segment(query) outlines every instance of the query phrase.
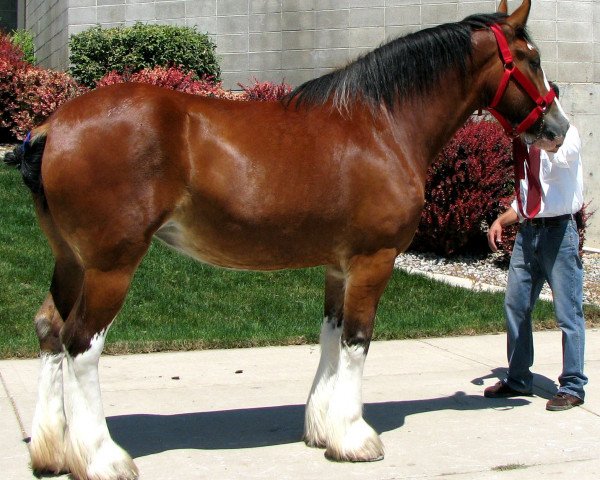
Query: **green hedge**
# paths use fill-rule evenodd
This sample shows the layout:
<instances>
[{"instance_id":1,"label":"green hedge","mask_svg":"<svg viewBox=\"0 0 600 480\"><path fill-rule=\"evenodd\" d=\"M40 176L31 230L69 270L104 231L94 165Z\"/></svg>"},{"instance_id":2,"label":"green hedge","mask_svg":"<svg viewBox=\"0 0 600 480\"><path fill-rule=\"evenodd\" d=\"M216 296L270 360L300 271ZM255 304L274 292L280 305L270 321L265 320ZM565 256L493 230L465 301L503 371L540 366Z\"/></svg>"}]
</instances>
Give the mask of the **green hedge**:
<instances>
[{"instance_id":1,"label":"green hedge","mask_svg":"<svg viewBox=\"0 0 600 480\"><path fill-rule=\"evenodd\" d=\"M11 32L9 36L12 43L20 48L23 52L23 60L33 65L37 63L35 55L35 46L34 42L33 35L30 31L22 29L18 29Z\"/></svg>"},{"instance_id":2,"label":"green hedge","mask_svg":"<svg viewBox=\"0 0 600 480\"><path fill-rule=\"evenodd\" d=\"M200 77L207 75L213 77L215 81L219 80L220 70L215 52L216 46L207 35L188 27L165 25L146 25L139 22L130 27L119 27L106 29L96 26L78 34L72 35L70 39L70 50L71 74L80 82L92 88L97 81L110 71L117 71L118 73L135 72L145 68L177 66L186 71L193 71Z\"/></svg>"}]
</instances>

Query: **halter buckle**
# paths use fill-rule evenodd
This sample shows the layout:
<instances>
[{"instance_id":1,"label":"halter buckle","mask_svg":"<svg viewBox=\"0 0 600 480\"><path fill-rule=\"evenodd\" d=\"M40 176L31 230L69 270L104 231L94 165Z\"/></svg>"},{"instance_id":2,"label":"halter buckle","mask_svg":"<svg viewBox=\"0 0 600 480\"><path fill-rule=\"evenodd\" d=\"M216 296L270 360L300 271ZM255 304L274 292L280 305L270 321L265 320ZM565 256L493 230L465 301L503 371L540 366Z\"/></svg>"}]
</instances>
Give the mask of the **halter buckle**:
<instances>
[{"instance_id":1,"label":"halter buckle","mask_svg":"<svg viewBox=\"0 0 600 480\"><path fill-rule=\"evenodd\" d=\"M537 103L538 106L541 112L544 113L546 112L549 106L548 102L543 98L540 98Z\"/></svg>"}]
</instances>

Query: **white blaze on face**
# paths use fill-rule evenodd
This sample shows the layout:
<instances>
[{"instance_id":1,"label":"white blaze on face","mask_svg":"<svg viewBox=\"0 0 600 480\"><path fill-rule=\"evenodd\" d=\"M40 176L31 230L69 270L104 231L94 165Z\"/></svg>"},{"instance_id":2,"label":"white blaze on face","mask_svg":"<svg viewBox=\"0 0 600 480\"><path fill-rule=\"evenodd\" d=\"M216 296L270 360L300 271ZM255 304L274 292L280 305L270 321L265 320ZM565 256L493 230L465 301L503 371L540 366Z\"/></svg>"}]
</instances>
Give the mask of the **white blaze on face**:
<instances>
[{"instance_id":1,"label":"white blaze on face","mask_svg":"<svg viewBox=\"0 0 600 480\"><path fill-rule=\"evenodd\" d=\"M554 101L561 115L568 121L568 118L560 103L559 99L556 97ZM550 90L552 88L549 83L546 76L544 71L542 70L544 81L544 82L546 89Z\"/></svg>"}]
</instances>

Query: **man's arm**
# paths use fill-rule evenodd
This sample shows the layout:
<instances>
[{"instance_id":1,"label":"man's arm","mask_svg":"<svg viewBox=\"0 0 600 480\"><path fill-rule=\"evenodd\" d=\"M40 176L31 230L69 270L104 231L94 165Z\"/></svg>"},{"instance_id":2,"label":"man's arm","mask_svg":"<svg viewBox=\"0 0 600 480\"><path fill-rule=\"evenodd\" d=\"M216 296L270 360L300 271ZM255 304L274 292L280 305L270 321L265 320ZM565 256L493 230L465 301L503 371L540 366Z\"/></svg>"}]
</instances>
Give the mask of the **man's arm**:
<instances>
[{"instance_id":1,"label":"man's arm","mask_svg":"<svg viewBox=\"0 0 600 480\"><path fill-rule=\"evenodd\" d=\"M564 142L557 152L553 153L549 153L549 158L551 162L562 168L568 168L574 162L578 161L581 149L581 140L578 131L575 126L571 125L565 137Z\"/></svg>"},{"instance_id":2,"label":"man's arm","mask_svg":"<svg viewBox=\"0 0 600 480\"><path fill-rule=\"evenodd\" d=\"M494 252L498 251L498 247L497 244L502 242L502 233L504 228L519 221L518 213L510 206L506 211L499 216L493 223L489 229L487 235L488 242L490 249Z\"/></svg>"}]
</instances>

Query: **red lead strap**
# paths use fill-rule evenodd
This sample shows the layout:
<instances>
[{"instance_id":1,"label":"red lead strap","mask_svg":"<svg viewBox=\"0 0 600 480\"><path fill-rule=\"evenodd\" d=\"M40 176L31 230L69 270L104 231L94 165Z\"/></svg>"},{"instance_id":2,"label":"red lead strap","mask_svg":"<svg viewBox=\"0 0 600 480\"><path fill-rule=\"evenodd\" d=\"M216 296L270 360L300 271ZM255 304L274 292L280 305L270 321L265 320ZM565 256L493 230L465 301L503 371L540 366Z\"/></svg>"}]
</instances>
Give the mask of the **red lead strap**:
<instances>
[{"instance_id":1,"label":"red lead strap","mask_svg":"<svg viewBox=\"0 0 600 480\"><path fill-rule=\"evenodd\" d=\"M543 98L535 86L518 68L513 62L513 58L509 48L508 43L500 25L494 24L491 29L495 36L504 66L504 72L494 98L488 108L490 112L499 122L510 136L515 137L529 129L546 111L556 96L552 88ZM507 88L512 77L528 94L537 105L522 122L515 128L496 108L503 96Z\"/></svg>"}]
</instances>

